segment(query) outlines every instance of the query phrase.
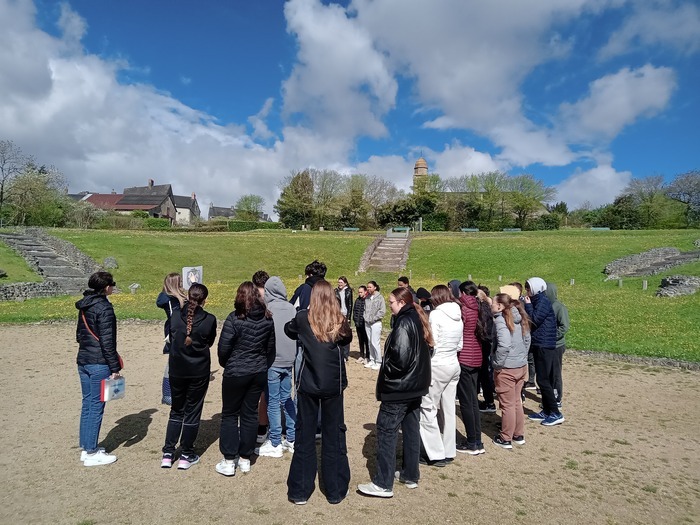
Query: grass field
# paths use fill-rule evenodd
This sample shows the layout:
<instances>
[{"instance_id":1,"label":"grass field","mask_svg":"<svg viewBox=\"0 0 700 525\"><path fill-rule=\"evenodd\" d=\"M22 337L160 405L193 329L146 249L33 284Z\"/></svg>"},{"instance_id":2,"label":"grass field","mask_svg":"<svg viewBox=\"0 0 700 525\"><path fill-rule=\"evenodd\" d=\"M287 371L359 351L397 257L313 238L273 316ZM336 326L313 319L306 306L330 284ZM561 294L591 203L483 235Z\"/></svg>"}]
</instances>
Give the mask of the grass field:
<instances>
[{"instance_id":1,"label":"grass field","mask_svg":"<svg viewBox=\"0 0 700 525\"><path fill-rule=\"evenodd\" d=\"M7 277L0 279L0 285L18 282L31 282L42 281L41 277L34 272L28 265L25 260L4 243L0 241L0 267L7 273Z\"/></svg>"},{"instance_id":2,"label":"grass field","mask_svg":"<svg viewBox=\"0 0 700 525\"><path fill-rule=\"evenodd\" d=\"M699 231L605 231L567 230L548 232L454 234L443 233L419 234L413 238L406 274L411 276L411 285L428 287L456 278L464 281L470 273L473 280L496 290L499 285L537 275L558 284L561 299L569 308L572 326L567 343L571 348L700 361L700 343L697 336L700 323L700 295L671 299L654 297L662 276L680 273L700 275L700 262L678 267L661 275L648 277L649 289L642 291L642 278L625 279L620 289L616 281L604 282L603 267L613 259L655 247L673 246L690 251ZM123 291L134 281L142 285L137 294L124 293L112 296L118 318L163 319L163 313L153 305L165 274L188 265L204 265L204 281L211 290L207 308L220 318L230 313L236 286L260 268L282 277L290 294L301 281L304 266L315 258L323 260L329 267L328 279L332 282L340 275L346 275L354 287L371 279L378 281L385 296L395 287L398 274L368 273L354 276L360 257L374 235L308 232L182 233L55 230L54 234L72 242L97 261L114 255L121 266L112 273ZM74 298L63 297L14 303L0 303L0 322L29 322L50 319L74 318ZM7 267L14 254L0 245L0 267Z\"/></svg>"}]
</instances>

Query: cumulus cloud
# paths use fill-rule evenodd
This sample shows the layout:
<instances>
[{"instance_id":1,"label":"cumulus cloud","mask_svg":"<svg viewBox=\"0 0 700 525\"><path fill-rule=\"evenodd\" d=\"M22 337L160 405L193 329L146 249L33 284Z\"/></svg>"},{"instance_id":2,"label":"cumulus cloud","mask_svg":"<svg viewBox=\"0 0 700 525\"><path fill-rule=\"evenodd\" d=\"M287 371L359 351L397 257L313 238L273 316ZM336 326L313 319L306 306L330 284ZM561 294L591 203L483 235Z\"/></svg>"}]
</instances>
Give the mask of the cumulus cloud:
<instances>
[{"instance_id":1,"label":"cumulus cloud","mask_svg":"<svg viewBox=\"0 0 700 525\"><path fill-rule=\"evenodd\" d=\"M633 175L628 171L618 172L609 164L601 164L589 170L576 172L556 186L557 194L557 199L567 202L569 209L574 209L587 202L594 206L598 206L612 202L628 184Z\"/></svg>"},{"instance_id":2,"label":"cumulus cloud","mask_svg":"<svg viewBox=\"0 0 700 525\"><path fill-rule=\"evenodd\" d=\"M253 137L266 140L274 136L268 127L265 121L273 107L274 99L270 96L264 103L260 111L255 115L249 117L248 120L249 124L253 127Z\"/></svg>"}]
</instances>

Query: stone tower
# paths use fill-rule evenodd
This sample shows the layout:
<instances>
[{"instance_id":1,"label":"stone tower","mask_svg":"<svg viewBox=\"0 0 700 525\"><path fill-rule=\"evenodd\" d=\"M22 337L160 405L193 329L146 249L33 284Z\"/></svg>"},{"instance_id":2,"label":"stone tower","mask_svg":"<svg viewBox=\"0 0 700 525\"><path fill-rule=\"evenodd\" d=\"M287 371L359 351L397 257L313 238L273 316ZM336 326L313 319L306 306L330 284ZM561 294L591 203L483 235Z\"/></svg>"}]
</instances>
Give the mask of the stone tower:
<instances>
[{"instance_id":1,"label":"stone tower","mask_svg":"<svg viewBox=\"0 0 700 525\"><path fill-rule=\"evenodd\" d=\"M416 162L414 167L413 184L413 192L416 193L426 188L428 176L428 165L426 160L421 156Z\"/></svg>"}]
</instances>

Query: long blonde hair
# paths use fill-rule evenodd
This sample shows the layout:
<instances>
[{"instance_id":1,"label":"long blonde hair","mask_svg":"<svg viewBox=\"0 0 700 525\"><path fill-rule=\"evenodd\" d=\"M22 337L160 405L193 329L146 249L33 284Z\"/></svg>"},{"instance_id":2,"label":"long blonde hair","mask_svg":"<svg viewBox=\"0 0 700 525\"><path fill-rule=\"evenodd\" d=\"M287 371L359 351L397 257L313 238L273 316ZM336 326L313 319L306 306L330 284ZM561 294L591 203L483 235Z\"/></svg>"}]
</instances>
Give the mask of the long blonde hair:
<instances>
[{"instance_id":1,"label":"long blonde hair","mask_svg":"<svg viewBox=\"0 0 700 525\"><path fill-rule=\"evenodd\" d=\"M349 326L345 317L342 313L334 292L330 284L324 280L319 280L313 287L311 293L308 311L308 318L311 329L318 341L323 342L335 342L342 336L348 335Z\"/></svg>"},{"instance_id":2,"label":"long blonde hair","mask_svg":"<svg viewBox=\"0 0 700 525\"><path fill-rule=\"evenodd\" d=\"M187 294L182 286L182 278L180 274L174 272L169 274L165 277L163 291L168 295L175 298L179 301L181 309L183 307L185 302L187 299Z\"/></svg>"}]
</instances>

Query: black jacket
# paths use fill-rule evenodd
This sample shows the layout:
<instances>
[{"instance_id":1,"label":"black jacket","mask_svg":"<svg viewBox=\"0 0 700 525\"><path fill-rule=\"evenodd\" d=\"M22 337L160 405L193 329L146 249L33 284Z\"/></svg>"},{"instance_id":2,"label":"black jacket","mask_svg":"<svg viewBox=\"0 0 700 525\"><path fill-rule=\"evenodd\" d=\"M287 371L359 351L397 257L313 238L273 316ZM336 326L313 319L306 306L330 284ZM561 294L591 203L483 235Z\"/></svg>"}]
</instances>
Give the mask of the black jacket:
<instances>
[{"instance_id":1,"label":"black jacket","mask_svg":"<svg viewBox=\"0 0 700 525\"><path fill-rule=\"evenodd\" d=\"M355 325L359 327L364 327L365 325L364 317L365 303L365 299L358 296L354 303L353 307L353 311L352 315Z\"/></svg>"},{"instance_id":2,"label":"black jacket","mask_svg":"<svg viewBox=\"0 0 700 525\"><path fill-rule=\"evenodd\" d=\"M164 310L166 315L166 320L164 326L164 336L167 337L170 333L170 321L171 317L175 312L176 310L180 311L180 303L178 299L161 291L156 300L156 305ZM169 353L171 344L170 342L166 341L164 345L163 352L165 354Z\"/></svg>"},{"instance_id":3,"label":"black jacket","mask_svg":"<svg viewBox=\"0 0 700 525\"><path fill-rule=\"evenodd\" d=\"M77 365L100 364L108 365L111 373L118 373L121 369L119 356L117 352L116 337L117 333L116 318L112 304L105 295L95 293L92 289L84 292L84 297L75 303L75 307L79 310L76 337L79 347L77 358ZM87 328L83 319L83 314L87 323Z\"/></svg>"},{"instance_id":4,"label":"black jacket","mask_svg":"<svg viewBox=\"0 0 700 525\"><path fill-rule=\"evenodd\" d=\"M276 343L273 319L265 317L265 310L261 308L255 308L245 318L241 319L236 318L235 312L231 312L225 321L221 332L218 347L218 357L219 363L224 369L223 377L235 377L265 372L271 366L275 359L275 347Z\"/></svg>"},{"instance_id":5,"label":"black jacket","mask_svg":"<svg viewBox=\"0 0 700 525\"><path fill-rule=\"evenodd\" d=\"M424 338L424 332L418 313L413 306L404 306L395 317L393 329L385 343L383 362L378 376L376 388L376 396L379 401L394 402L400 402L418 398L428 393L431 381L431 360L430 349Z\"/></svg>"},{"instance_id":6,"label":"black jacket","mask_svg":"<svg viewBox=\"0 0 700 525\"><path fill-rule=\"evenodd\" d=\"M170 339L169 376L180 378L197 378L210 375L211 366L210 347L215 342L217 325L215 316L205 311L201 307L197 306L194 312L191 334L192 344L188 346L185 342L187 334L187 303L185 303L184 308L175 310L170 320Z\"/></svg>"},{"instance_id":7,"label":"black jacket","mask_svg":"<svg viewBox=\"0 0 700 525\"><path fill-rule=\"evenodd\" d=\"M347 311L346 318L349 322L351 319L353 308L353 296L352 291L348 285L344 289L345 299L345 303ZM342 305L340 296L341 290L337 288L333 291L335 291L335 295L339 305Z\"/></svg>"},{"instance_id":8,"label":"black jacket","mask_svg":"<svg viewBox=\"0 0 700 525\"><path fill-rule=\"evenodd\" d=\"M556 348L557 338L557 323L555 314L550 301L545 292L540 292L531 297L531 303L525 303L525 309L531 320L531 346L547 349L552 349Z\"/></svg>"},{"instance_id":9,"label":"black jacket","mask_svg":"<svg viewBox=\"0 0 700 525\"><path fill-rule=\"evenodd\" d=\"M297 311L308 309L312 289L316 282L320 280L324 280L324 277L318 276L311 276L306 279L304 283L297 288L289 302L297 307Z\"/></svg>"},{"instance_id":10,"label":"black jacket","mask_svg":"<svg viewBox=\"0 0 700 525\"><path fill-rule=\"evenodd\" d=\"M344 358L340 347L350 344L352 340L352 332L346 321L340 331L340 338L334 342L320 342L315 336L309 324L307 309L297 312L297 316L285 325L285 333L292 339L300 341L303 348L303 361L298 389L304 393L319 397L326 398L340 395L347 386L347 378Z\"/></svg>"}]
</instances>

